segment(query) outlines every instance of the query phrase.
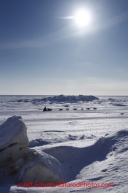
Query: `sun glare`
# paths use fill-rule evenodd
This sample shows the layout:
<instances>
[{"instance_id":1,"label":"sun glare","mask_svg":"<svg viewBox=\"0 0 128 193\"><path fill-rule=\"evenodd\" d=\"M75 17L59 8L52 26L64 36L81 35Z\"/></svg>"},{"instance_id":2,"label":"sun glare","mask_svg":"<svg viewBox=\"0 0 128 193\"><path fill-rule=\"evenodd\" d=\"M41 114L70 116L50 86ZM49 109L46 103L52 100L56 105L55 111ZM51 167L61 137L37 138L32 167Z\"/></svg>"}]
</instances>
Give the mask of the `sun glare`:
<instances>
[{"instance_id":1,"label":"sun glare","mask_svg":"<svg viewBox=\"0 0 128 193\"><path fill-rule=\"evenodd\" d=\"M75 22L77 26L81 27L85 27L89 25L91 22L91 15L89 11L84 9L81 9L77 11L74 17Z\"/></svg>"}]
</instances>

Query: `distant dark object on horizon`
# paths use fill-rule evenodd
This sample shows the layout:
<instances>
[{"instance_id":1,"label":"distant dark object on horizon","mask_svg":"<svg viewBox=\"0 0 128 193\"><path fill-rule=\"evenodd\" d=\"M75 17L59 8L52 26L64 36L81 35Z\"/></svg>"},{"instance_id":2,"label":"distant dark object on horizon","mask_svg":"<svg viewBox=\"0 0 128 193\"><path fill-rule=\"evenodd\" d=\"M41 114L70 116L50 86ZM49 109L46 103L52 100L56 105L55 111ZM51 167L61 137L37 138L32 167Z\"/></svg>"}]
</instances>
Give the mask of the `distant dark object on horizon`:
<instances>
[{"instance_id":1,"label":"distant dark object on horizon","mask_svg":"<svg viewBox=\"0 0 128 193\"><path fill-rule=\"evenodd\" d=\"M72 109L75 110L77 110L77 108Z\"/></svg>"},{"instance_id":2,"label":"distant dark object on horizon","mask_svg":"<svg viewBox=\"0 0 128 193\"><path fill-rule=\"evenodd\" d=\"M90 108L86 108L86 110L90 110Z\"/></svg>"},{"instance_id":3,"label":"distant dark object on horizon","mask_svg":"<svg viewBox=\"0 0 128 193\"><path fill-rule=\"evenodd\" d=\"M93 108L95 110L98 108Z\"/></svg>"},{"instance_id":4,"label":"distant dark object on horizon","mask_svg":"<svg viewBox=\"0 0 128 193\"><path fill-rule=\"evenodd\" d=\"M62 111L64 109L59 109L59 111Z\"/></svg>"},{"instance_id":5,"label":"distant dark object on horizon","mask_svg":"<svg viewBox=\"0 0 128 193\"><path fill-rule=\"evenodd\" d=\"M44 107L43 112L48 111L52 111L52 109Z\"/></svg>"}]
</instances>

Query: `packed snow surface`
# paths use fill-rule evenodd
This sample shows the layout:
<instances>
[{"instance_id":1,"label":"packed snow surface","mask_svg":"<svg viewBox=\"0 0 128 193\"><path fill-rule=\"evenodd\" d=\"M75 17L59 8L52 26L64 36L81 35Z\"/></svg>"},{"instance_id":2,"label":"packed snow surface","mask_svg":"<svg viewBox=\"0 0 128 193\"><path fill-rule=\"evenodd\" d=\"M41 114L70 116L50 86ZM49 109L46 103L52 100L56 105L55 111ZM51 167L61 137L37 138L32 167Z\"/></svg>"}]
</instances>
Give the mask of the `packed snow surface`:
<instances>
[{"instance_id":1,"label":"packed snow surface","mask_svg":"<svg viewBox=\"0 0 128 193\"><path fill-rule=\"evenodd\" d=\"M101 192L104 193L108 192L115 193L127 193L128 187L127 180L128 182L128 166L127 168L128 159L128 97L120 97L112 96L104 97L98 96L90 100L81 100L77 100L78 96L72 96L70 100L67 100L68 96L59 95L61 96L0 96L0 124L4 123L6 119L14 115L21 116L27 127L27 131L29 140L29 147L43 155L45 154L53 157L60 162L61 165L59 174L62 182L75 184L80 182L85 183L112 183L115 185L105 188L99 187L97 188L81 186L71 187L36 187L36 184L32 187L18 187L16 183L11 182L11 177L8 181L6 173L0 173L0 177L2 179L0 186L0 192L8 192L15 193L30 192L34 193L41 192L50 193L56 192L60 193L75 192L80 193L84 192L97 193ZM49 112L42 112L45 106L53 110ZM57 171L59 167L51 162L51 166ZM12 179L14 178L14 174L12 174ZM5 132L9 135L9 131Z\"/></svg>"}]
</instances>

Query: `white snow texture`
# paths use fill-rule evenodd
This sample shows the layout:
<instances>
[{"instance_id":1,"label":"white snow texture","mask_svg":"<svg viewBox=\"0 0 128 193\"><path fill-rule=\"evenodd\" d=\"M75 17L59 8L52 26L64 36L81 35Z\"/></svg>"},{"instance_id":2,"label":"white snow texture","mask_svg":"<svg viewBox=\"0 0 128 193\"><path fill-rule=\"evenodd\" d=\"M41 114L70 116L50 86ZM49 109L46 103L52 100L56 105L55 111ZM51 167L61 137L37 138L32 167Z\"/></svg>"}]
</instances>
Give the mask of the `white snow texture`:
<instances>
[{"instance_id":1,"label":"white snow texture","mask_svg":"<svg viewBox=\"0 0 128 193\"><path fill-rule=\"evenodd\" d=\"M0 192L5 193L7 192L14 193L67 193L71 192L76 193L128 193L128 169L127 165L128 161L128 96L85 96L81 95L77 96L68 96L60 95L58 96L0 96L0 181ZM41 181L46 183L50 181L54 183L65 182L67 185L72 184L83 183L90 184L90 187L86 186L73 186L67 187L63 186L49 187L40 187ZM95 188L91 187L91 183L98 184L102 184L109 183L115 185L104 188L103 187ZM25 187L25 184L31 182L35 182L32 187ZM45 106L49 108L53 111L42 112ZM24 183L22 188L17 186L20 181ZM14 116L14 114L19 115L21 116ZM37 183L39 187L35 185Z\"/></svg>"}]
</instances>

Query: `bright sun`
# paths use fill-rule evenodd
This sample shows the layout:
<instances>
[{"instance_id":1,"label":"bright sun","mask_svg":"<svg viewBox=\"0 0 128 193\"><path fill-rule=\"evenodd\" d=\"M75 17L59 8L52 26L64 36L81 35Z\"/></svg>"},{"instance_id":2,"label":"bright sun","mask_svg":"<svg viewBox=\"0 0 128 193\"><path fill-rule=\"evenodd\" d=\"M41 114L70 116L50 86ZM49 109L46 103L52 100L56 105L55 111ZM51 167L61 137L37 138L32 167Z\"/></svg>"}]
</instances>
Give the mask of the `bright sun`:
<instances>
[{"instance_id":1,"label":"bright sun","mask_svg":"<svg viewBox=\"0 0 128 193\"><path fill-rule=\"evenodd\" d=\"M91 22L91 15L89 11L84 9L81 9L77 11L74 17L75 22L77 25L77 26L81 27L85 27L89 25Z\"/></svg>"}]
</instances>

